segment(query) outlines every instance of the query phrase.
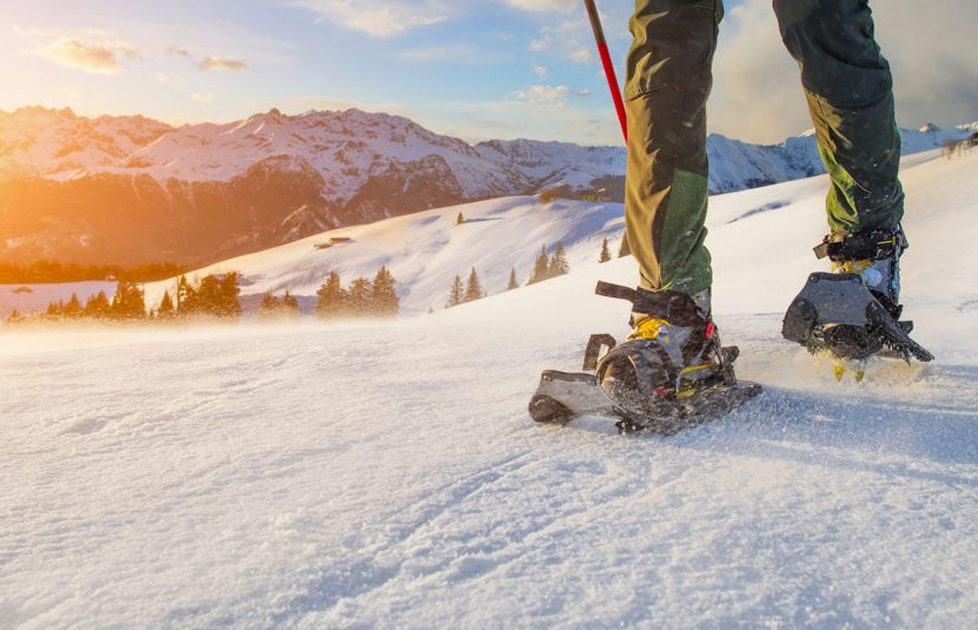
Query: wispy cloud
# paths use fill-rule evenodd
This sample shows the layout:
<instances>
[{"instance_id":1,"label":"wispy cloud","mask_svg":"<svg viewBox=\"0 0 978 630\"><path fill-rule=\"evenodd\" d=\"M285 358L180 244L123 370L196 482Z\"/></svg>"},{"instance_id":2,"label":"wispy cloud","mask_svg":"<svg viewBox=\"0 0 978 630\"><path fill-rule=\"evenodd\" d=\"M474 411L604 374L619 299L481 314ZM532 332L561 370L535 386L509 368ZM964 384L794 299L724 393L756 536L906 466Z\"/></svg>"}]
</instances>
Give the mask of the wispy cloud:
<instances>
[{"instance_id":1,"label":"wispy cloud","mask_svg":"<svg viewBox=\"0 0 978 630\"><path fill-rule=\"evenodd\" d=\"M561 106L565 103L571 92L570 88L565 85L554 86L546 85L534 85L524 90L520 90L513 93L512 96L515 100L536 104L546 103Z\"/></svg>"},{"instance_id":2,"label":"wispy cloud","mask_svg":"<svg viewBox=\"0 0 978 630\"><path fill-rule=\"evenodd\" d=\"M190 51L186 47L179 45L172 45L166 49L166 52L171 55L187 57L190 57L191 55Z\"/></svg>"},{"instance_id":3,"label":"wispy cloud","mask_svg":"<svg viewBox=\"0 0 978 630\"><path fill-rule=\"evenodd\" d=\"M63 38L52 42L40 50L40 55L61 66L81 70L92 74L115 75L121 74L126 70L119 59L141 60L142 56L136 47L126 42L113 42L91 43L78 38Z\"/></svg>"},{"instance_id":4,"label":"wispy cloud","mask_svg":"<svg viewBox=\"0 0 978 630\"><path fill-rule=\"evenodd\" d=\"M448 4L437 0L290 0L289 5L313 12L318 18L331 21L375 37L384 38L396 36L414 28L438 24L448 19L453 13Z\"/></svg>"},{"instance_id":5,"label":"wispy cloud","mask_svg":"<svg viewBox=\"0 0 978 630\"><path fill-rule=\"evenodd\" d=\"M209 93L193 93L191 97L193 100L204 103L209 103L213 102L214 98L213 94Z\"/></svg>"},{"instance_id":6,"label":"wispy cloud","mask_svg":"<svg viewBox=\"0 0 978 630\"><path fill-rule=\"evenodd\" d=\"M473 66L490 64L498 59L498 55L481 50L473 46L465 44L448 44L448 45L409 49L399 54L400 58L413 63L439 63L448 62Z\"/></svg>"},{"instance_id":7,"label":"wispy cloud","mask_svg":"<svg viewBox=\"0 0 978 630\"><path fill-rule=\"evenodd\" d=\"M199 67L203 70L236 71L242 71L250 69L248 64L242 61L228 58L221 58L210 56L206 56L201 62Z\"/></svg>"},{"instance_id":8,"label":"wispy cloud","mask_svg":"<svg viewBox=\"0 0 978 630\"><path fill-rule=\"evenodd\" d=\"M504 0L505 4L520 9L531 11L561 11L566 12L574 10L580 6L578 0Z\"/></svg>"}]
</instances>

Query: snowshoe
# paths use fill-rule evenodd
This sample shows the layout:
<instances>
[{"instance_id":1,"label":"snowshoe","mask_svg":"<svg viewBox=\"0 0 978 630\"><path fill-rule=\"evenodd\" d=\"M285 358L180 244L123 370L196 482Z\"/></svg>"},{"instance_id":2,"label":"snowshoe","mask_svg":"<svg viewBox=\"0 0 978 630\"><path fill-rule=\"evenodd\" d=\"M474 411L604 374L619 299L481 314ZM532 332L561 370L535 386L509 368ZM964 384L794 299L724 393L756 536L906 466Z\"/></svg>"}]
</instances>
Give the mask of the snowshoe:
<instances>
[{"instance_id":1,"label":"snowshoe","mask_svg":"<svg viewBox=\"0 0 978 630\"><path fill-rule=\"evenodd\" d=\"M836 359L836 378L840 380L849 363L855 365L856 380L861 380L866 360L872 357L897 357L909 362L911 357L923 362L931 361L934 356L908 336L913 328L913 322L900 320L903 308L899 304L899 257L908 245L900 227L893 230L881 229L827 237L815 250L817 257L832 259L834 273L812 272L801 291L790 304L783 320L782 334L785 339L799 343L813 353L826 351Z\"/></svg>"},{"instance_id":2,"label":"snowshoe","mask_svg":"<svg viewBox=\"0 0 978 630\"><path fill-rule=\"evenodd\" d=\"M596 292L600 295L628 300L634 305L632 320L635 330L628 340L619 345L611 335L592 335L585 352L584 372L572 373L550 370L543 372L540 383L529 405L530 416L538 422L566 423L579 416L613 417L620 432L648 431L669 435L682 429L720 417L760 392L760 385L737 382L732 368L739 352L736 347L721 348L716 328L709 315L708 294L694 297L675 292L657 292L599 283Z\"/></svg>"}]
</instances>

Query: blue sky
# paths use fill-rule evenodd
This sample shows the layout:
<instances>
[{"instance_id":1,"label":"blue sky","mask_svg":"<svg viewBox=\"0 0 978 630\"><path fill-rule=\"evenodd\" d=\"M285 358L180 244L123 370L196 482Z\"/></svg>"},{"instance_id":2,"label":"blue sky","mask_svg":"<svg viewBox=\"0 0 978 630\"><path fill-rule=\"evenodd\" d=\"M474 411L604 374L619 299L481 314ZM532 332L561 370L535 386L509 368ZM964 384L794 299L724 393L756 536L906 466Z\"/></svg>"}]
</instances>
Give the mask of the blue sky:
<instances>
[{"instance_id":1,"label":"blue sky","mask_svg":"<svg viewBox=\"0 0 978 630\"><path fill-rule=\"evenodd\" d=\"M0 0L0 26L8 36L0 39L0 109L9 111L28 104L70 108L83 115L140 113L170 122L230 121L276 107L287 113L352 107L407 115L433 130L471 140L524 137L592 144L619 143L619 134L580 0L194 0L89 0L85 2ZM809 127L798 85L796 67L781 47L768 0L729 1L715 71L717 77L710 117L712 130L752 141L774 141ZM978 93L957 84L975 82L974 32L960 23L978 17L975 0L934 0L928 11L934 36L922 35L910 0L876 2L879 35L897 76L901 123L918 126L930 118L953 124L978 117ZM599 0L612 52L620 70L630 39L626 28L632 2Z\"/></svg>"}]
</instances>

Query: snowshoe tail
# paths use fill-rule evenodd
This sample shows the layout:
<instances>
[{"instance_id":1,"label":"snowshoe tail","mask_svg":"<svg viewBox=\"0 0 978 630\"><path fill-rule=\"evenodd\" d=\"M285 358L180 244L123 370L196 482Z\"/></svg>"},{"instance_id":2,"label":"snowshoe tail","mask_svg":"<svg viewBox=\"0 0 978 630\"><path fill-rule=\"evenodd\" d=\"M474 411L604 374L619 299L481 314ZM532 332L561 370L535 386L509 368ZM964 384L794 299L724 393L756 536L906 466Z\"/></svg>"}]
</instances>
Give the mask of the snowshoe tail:
<instances>
[{"instance_id":1,"label":"snowshoe tail","mask_svg":"<svg viewBox=\"0 0 978 630\"><path fill-rule=\"evenodd\" d=\"M892 353L908 361L911 356L924 363L933 360L933 355L908 336L913 326L912 322L898 321L869 290L858 273L811 273L802 290L791 303L783 320L782 333L784 338L807 347L812 352L827 350L840 359L860 361L876 355Z\"/></svg>"},{"instance_id":2,"label":"snowshoe tail","mask_svg":"<svg viewBox=\"0 0 978 630\"><path fill-rule=\"evenodd\" d=\"M594 375L581 372L576 373L547 370L541 374L540 383L529 404L529 414L536 422L563 425L578 417L593 416L612 419L621 433L643 431L666 435L722 417L760 393L761 385L738 381L731 384L719 384L687 394L681 398L664 398L646 405L647 410L637 411L617 403L606 393Z\"/></svg>"}]
</instances>

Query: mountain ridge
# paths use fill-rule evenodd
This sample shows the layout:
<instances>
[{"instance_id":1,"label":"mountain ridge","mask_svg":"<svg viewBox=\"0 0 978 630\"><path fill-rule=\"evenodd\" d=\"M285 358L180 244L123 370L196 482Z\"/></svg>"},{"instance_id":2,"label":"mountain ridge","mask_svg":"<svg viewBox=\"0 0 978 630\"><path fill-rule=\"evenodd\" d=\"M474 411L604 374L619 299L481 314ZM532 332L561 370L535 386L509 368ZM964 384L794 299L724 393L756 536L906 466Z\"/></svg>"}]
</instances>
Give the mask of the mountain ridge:
<instances>
[{"instance_id":1,"label":"mountain ridge","mask_svg":"<svg viewBox=\"0 0 978 630\"><path fill-rule=\"evenodd\" d=\"M158 261L202 264L302 238L329 228L362 224L432 208L563 187L569 197L594 196L616 201L622 197L626 155L624 147L594 147L529 140L492 140L475 144L431 131L405 117L351 110L341 112L313 111L288 116L275 109L225 124L203 123L176 127L141 116L78 117L73 111L27 107L0 116L0 261L27 263L44 258L83 263L132 265ZM812 137L791 138L781 145L758 146L712 134L708 142L711 164L710 191L726 192L813 175L823 171ZM904 133L906 153L937 147L949 136L962 136L969 127Z\"/></svg>"}]
</instances>

